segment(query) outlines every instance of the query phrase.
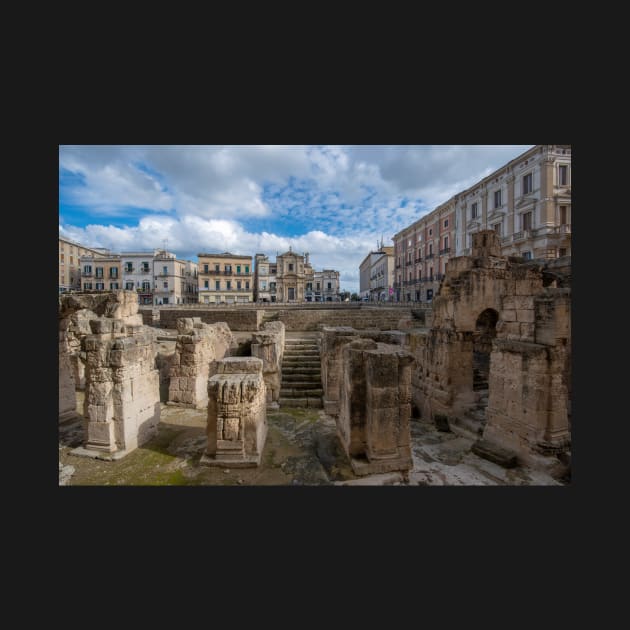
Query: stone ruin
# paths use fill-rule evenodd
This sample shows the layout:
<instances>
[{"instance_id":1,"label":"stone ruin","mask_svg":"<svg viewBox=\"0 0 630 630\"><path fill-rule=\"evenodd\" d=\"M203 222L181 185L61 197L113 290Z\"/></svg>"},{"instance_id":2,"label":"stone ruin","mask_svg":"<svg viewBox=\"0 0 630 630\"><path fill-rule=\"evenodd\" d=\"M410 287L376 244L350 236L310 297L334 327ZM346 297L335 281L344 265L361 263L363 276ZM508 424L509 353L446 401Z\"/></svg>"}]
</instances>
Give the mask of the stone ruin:
<instances>
[{"instance_id":1,"label":"stone ruin","mask_svg":"<svg viewBox=\"0 0 630 630\"><path fill-rule=\"evenodd\" d=\"M358 331L349 327L325 327L322 331L322 346L321 357L325 412L335 418L338 436L356 475L365 475L397 471L406 472L412 468L410 425L411 407L411 376L413 357L401 347L407 335L398 332Z\"/></svg>"},{"instance_id":2,"label":"stone ruin","mask_svg":"<svg viewBox=\"0 0 630 630\"><path fill-rule=\"evenodd\" d=\"M177 337L175 353L170 359L168 394L169 403L195 408L205 408L208 403L208 378L216 372L217 361L221 359L228 353L233 340L232 334L226 323L205 324L198 318L178 318L177 323Z\"/></svg>"},{"instance_id":3,"label":"stone ruin","mask_svg":"<svg viewBox=\"0 0 630 630\"><path fill-rule=\"evenodd\" d=\"M263 360L255 357L230 357L217 362L217 373L208 380L208 419L207 430L208 440L206 452L199 463L211 466L240 467L255 467L259 465L268 429L266 411L266 388L263 376Z\"/></svg>"},{"instance_id":4,"label":"stone ruin","mask_svg":"<svg viewBox=\"0 0 630 630\"><path fill-rule=\"evenodd\" d=\"M74 390L76 386L70 353L76 352L77 338L86 351L84 419L85 440L84 448L75 449L74 453L81 455L99 454L115 459L134 449L149 439L156 433L160 415L159 390L159 376L155 366L155 334L150 328L142 325L142 317L138 313L137 294L130 291L116 291L110 293L62 295L59 299L60 337L59 368L60 394L60 418L66 418L72 413L76 418L76 406ZM73 322L89 320L90 333L79 339L78 331L83 330Z\"/></svg>"},{"instance_id":5,"label":"stone ruin","mask_svg":"<svg viewBox=\"0 0 630 630\"><path fill-rule=\"evenodd\" d=\"M505 465L513 465L519 460L533 466L554 465L544 456L566 453L570 448L571 335L570 312L570 258L547 261L525 261L519 258L501 256L499 239L495 232L488 230L473 234L472 255L452 258L433 306L432 328L409 333L410 348L416 360L412 384L414 402L424 417L434 420L439 427L480 438L472 448L477 454Z\"/></svg>"},{"instance_id":6,"label":"stone ruin","mask_svg":"<svg viewBox=\"0 0 630 630\"><path fill-rule=\"evenodd\" d=\"M266 387L266 403L268 409L278 409L282 377L281 370L285 341L285 327L283 323L278 321L273 321L265 323L262 330L255 333L251 346L251 355L260 358L263 362L263 375Z\"/></svg>"}]
</instances>

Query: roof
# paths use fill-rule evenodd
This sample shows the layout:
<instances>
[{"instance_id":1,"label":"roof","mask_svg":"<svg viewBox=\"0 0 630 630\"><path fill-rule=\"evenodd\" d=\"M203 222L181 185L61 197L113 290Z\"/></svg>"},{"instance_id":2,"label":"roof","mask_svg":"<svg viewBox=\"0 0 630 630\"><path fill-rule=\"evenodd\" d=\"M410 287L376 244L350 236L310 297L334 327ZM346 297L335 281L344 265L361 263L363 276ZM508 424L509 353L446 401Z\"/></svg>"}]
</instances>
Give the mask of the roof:
<instances>
[{"instance_id":1,"label":"roof","mask_svg":"<svg viewBox=\"0 0 630 630\"><path fill-rule=\"evenodd\" d=\"M237 255L225 252L227 253L199 253L197 257L207 257L226 258L243 259L252 260L252 255Z\"/></svg>"}]
</instances>

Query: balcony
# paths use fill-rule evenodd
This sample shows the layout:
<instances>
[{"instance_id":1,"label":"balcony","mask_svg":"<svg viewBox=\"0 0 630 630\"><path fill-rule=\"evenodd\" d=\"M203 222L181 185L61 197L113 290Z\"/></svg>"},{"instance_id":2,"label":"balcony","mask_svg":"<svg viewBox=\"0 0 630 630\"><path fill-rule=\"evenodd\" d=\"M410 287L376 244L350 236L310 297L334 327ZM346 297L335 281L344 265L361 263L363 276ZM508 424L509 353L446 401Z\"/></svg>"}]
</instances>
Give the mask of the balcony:
<instances>
[{"instance_id":1,"label":"balcony","mask_svg":"<svg viewBox=\"0 0 630 630\"><path fill-rule=\"evenodd\" d=\"M425 256L425 260L430 260L434 258L434 254L433 253L429 253L429 254Z\"/></svg>"},{"instance_id":2,"label":"balcony","mask_svg":"<svg viewBox=\"0 0 630 630\"><path fill-rule=\"evenodd\" d=\"M156 274L154 274L158 277L165 277L170 275L172 275L167 272L160 272Z\"/></svg>"},{"instance_id":3,"label":"balcony","mask_svg":"<svg viewBox=\"0 0 630 630\"><path fill-rule=\"evenodd\" d=\"M420 258L417 258L413 261L416 263L420 263L422 262L422 258L418 257Z\"/></svg>"},{"instance_id":4,"label":"balcony","mask_svg":"<svg viewBox=\"0 0 630 630\"><path fill-rule=\"evenodd\" d=\"M565 225L560 225L560 230L559 230L561 235L570 235L571 233L571 224L563 224Z\"/></svg>"},{"instance_id":5,"label":"balcony","mask_svg":"<svg viewBox=\"0 0 630 630\"><path fill-rule=\"evenodd\" d=\"M144 267L139 270L139 272L144 274L148 273L152 273L151 272L150 268L146 267L145 269Z\"/></svg>"},{"instance_id":6,"label":"balcony","mask_svg":"<svg viewBox=\"0 0 630 630\"><path fill-rule=\"evenodd\" d=\"M517 231L519 232L515 232L512 237L513 242L524 240L525 236L523 231Z\"/></svg>"},{"instance_id":7,"label":"balcony","mask_svg":"<svg viewBox=\"0 0 630 630\"><path fill-rule=\"evenodd\" d=\"M135 268L133 267L126 267L123 269L123 273L131 273L135 271Z\"/></svg>"},{"instance_id":8,"label":"balcony","mask_svg":"<svg viewBox=\"0 0 630 630\"><path fill-rule=\"evenodd\" d=\"M400 264L396 264L395 268L397 269L401 268L401 265Z\"/></svg>"},{"instance_id":9,"label":"balcony","mask_svg":"<svg viewBox=\"0 0 630 630\"><path fill-rule=\"evenodd\" d=\"M93 272L89 271L90 272L83 271L81 275L83 276L81 277L91 277L93 276Z\"/></svg>"},{"instance_id":10,"label":"balcony","mask_svg":"<svg viewBox=\"0 0 630 630\"><path fill-rule=\"evenodd\" d=\"M450 247L447 247L439 251L440 256L441 255L445 255L450 253Z\"/></svg>"}]
</instances>

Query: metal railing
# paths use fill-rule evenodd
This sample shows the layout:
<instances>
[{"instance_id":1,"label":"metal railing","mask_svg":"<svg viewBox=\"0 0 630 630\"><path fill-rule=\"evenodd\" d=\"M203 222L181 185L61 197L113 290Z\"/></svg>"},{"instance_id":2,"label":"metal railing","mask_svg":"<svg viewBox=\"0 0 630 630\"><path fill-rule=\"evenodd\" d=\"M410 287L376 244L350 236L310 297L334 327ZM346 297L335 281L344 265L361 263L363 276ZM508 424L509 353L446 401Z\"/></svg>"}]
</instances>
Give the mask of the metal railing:
<instances>
[{"instance_id":1,"label":"metal railing","mask_svg":"<svg viewBox=\"0 0 630 630\"><path fill-rule=\"evenodd\" d=\"M444 255L450 253L450 247L447 247L439 251L440 256L441 255Z\"/></svg>"}]
</instances>

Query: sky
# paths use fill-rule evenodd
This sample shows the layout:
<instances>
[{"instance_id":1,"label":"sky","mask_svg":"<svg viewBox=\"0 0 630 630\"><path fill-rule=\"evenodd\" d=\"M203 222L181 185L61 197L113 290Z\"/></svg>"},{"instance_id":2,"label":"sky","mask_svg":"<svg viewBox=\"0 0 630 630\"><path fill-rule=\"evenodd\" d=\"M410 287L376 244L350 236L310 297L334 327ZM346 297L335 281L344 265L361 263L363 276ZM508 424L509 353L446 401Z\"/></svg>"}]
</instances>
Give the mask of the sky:
<instances>
[{"instance_id":1,"label":"sky","mask_svg":"<svg viewBox=\"0 0 630 630\"><path fill-rule=\"evenodd\" d=\"M290 249L309 253L314 270L330 268L340 271L340 290L359 292L359 264L382 238L385 245L391 245L394 234L534 145L387 146L381 145L338 146L181 146L63 145L59 147L59 234L86 246L107 248L115 252L144 251L166 247L180 258L196 261L198 253L266 254L272 258Z\"/></svg>"}]
</instances>

